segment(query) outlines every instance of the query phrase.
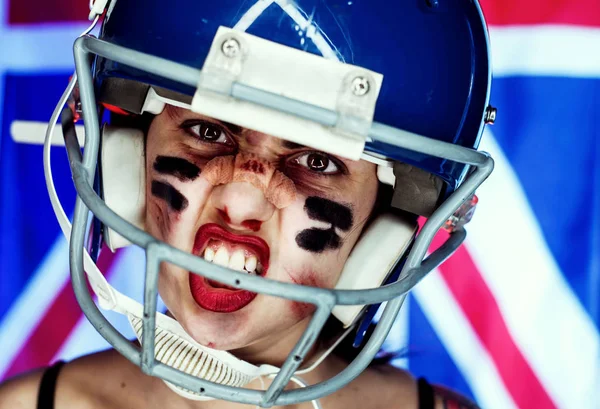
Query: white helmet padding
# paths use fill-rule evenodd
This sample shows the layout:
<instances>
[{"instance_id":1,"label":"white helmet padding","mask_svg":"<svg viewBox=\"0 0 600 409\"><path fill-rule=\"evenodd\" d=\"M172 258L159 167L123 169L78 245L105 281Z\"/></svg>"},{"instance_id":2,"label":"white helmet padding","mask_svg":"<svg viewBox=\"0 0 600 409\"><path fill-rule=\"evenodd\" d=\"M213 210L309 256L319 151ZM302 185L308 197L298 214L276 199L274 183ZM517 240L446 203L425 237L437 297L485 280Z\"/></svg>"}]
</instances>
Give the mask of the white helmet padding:
<instances>
[{"instance_id":1,"label":"white helmet padding","mask_svg":"<svg viewBox=\"0 0 600 409\"><path fill-rule=\"evenodd\" d=\"M144 135L142 131L130 128L117 128L105 125L103 131L101 154L102 195L111 209L120 216L140 229L144 229L145 205L145 196ZM104 238L107 245L112 251L130 244L130 242L111 229L105 227Z\"/></svg>"}]
</instances>

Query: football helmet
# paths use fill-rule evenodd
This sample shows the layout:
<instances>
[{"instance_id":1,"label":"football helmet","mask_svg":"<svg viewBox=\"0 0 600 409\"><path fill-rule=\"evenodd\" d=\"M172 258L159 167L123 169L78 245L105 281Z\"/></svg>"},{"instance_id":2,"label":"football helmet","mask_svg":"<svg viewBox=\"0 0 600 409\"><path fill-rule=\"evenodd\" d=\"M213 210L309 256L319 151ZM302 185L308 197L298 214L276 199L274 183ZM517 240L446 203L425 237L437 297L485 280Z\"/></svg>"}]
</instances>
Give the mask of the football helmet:
<instances>
[{"instance_id":1,"label":"football helmet","mask_svg":"<svg viewBox=\"0 0 600 409\"><path fill-rule=\"evenodd\" d=\"M141 0L96 0L91 6L91 19L103 19L99 38L83 34L74 44L76 72L53 114L45 149L46 175L52 202L64 232L69 235L72 279L77 299L89 321L112 346L146 373L163 378L172 389L191 399L216 398L268 407L315 400L342 388L369 365L389 332L408 291L458 247L466 235L463 225L472 213L475 189L490 175L494 163L488 155L476 150L485 125L496 113L489 105L491 73L488 36L482 10L476 0L421 0L397 2L382 0L221 0L217 2L177 0L155 6ZM160 114L169 104L345 158L376 163L379 182L394 187L387 211L371 222L353 249L334 290L280 282L227 269L159 241L144 231L144 131L112 124L105 111L134 118L145 113ZM174 320L157 311L157 282L160 262L172 263L195 274L241 289L316 305L310 323L281 368L251 365L228 353L201 346ZM352 363L329 381L307 386L297 379L298 370L331 313L349 330L359 325L359 338L372 317L375 305L388 302L371 337ZM86 250L91 237L92 244L100 236L112 250L131 244L144 248L147 256L143 306L112 288L94 264L94 250ZM56 198L50 171L49 142L61 110L63 132L78 196L71 228ZM126 314L141 342L141 348L132 344L103 317L87 287L86 274L101 307ZM428 256L427 251L435 233L444 226L453 232L446 243ZM243 388L251 379L266 375L275 376L266 392ZM81 118L85 124L85 142L82 153L73 124ZM398 215L395 210L428 218L417 234L416 223ZM290 380L302 384L303 388L283 391ZM91 211L98 223L90 230L88 220Z\"/></svg>"}]
</instances>

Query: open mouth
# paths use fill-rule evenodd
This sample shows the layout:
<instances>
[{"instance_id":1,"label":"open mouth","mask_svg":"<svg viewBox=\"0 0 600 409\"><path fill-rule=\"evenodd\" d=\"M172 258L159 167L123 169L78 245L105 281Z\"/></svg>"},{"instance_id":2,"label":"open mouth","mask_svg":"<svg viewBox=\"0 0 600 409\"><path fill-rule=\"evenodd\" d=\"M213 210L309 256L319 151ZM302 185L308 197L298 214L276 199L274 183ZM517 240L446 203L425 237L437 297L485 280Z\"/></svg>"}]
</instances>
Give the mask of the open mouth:
<instances>
[{"instance_id":1,"label":"open mouth","mask_svg":"<svg viewBox=\"0 0 600 409\"><path fill-rule=\"evenodd\" d=\"M193 254L202 257L207 261L241 272L254 275L265 276L268 269L270 252L268 244L261 238L254 236L232 234L213 222L202 226L197 232L193 250ZM231 312L236 311L246 306L255 298L257 294L249 291L233 288L219 282L190 273L189 278L192 295L195 300L202 308L216 312Z\"/></svg>"}]
</instances>

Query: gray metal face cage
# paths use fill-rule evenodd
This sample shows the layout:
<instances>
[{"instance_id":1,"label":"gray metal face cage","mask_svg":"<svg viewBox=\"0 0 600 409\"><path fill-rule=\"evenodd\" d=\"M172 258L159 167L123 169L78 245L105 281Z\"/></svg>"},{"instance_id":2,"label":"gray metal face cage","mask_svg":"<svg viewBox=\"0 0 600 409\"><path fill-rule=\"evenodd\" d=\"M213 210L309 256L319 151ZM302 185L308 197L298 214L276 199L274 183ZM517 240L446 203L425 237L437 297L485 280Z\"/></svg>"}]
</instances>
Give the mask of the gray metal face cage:
<instances>
[{"instance_id":1,"label":"gray metal face cage","mask_svg":"<svg viewBox=\"0 0 600 409\"><path fill-rule=\"evenodd\" d=\"M377 123L372 124L368 137L398 147L469 165L472 171L461 185L429 218L418 235L397 282L374 289L356 290L331 290L284 283L260 277L234 272L172 247L132 225L113 212L94 191L93 186L100 141L100 129L92 75L91 56L98 55L196 88L201 74L200 70L121 47L89 36L76 39L74 52L86 133L85 148L82 155L78 141L72 133L64 136L77 195L70 241L70 265L72 282L77 300L89 321L114 348L148 375L156 376L189 390L214 398L267 407L292 404L318 399L343 387L359 375L369 364L384 342L409 290L457 249L467 235L464 229L456 230L440 248L425 258L429 246L436 232L493 171L493 160L485 153L435 140ZM222 385L194 377L157 361L154 355L154 348L158 274L160 262L169 262L201 276L251 291L316 305L316 310L307 329L296 344L269 388L265 392ZM143 339L141 348L134 345L111 325L96 306L87 288L83 260L88 215L90 211L105 224L133 243L145 249L147 258L144 297ZM388 301L377 327L364 348L347 368L329 380L297 390L283 390L310 350L335 305L365 305ZM295 101L237 83L233 87L231 97L312 120L325 126L335 126L338 113Z\"/></svg>"}]
</instances>

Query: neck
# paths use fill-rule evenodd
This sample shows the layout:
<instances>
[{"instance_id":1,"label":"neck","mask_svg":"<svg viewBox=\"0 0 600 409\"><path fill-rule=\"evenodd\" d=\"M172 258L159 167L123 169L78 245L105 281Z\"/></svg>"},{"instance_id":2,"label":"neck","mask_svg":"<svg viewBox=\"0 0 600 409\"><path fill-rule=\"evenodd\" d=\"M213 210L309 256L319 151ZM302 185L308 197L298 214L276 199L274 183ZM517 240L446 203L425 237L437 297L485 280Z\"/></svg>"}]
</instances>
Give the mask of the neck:
<instances>
[{"instance_id":1,"label":"neck","mask_svg":"<svg viewBox=\"0 0 600 409\"><path fill-rule=\"evenodd\" d=\"M310 320L305 320L298 323L283 333L278 333L276 337L266 337L246 347L230 351L234 355L238 358L246 361L258 366L265 364L281 367L308 326ZM309 361L319 349L319 342L317 341L307 356L305 362Z\"/></svg>"}]
</instances>

